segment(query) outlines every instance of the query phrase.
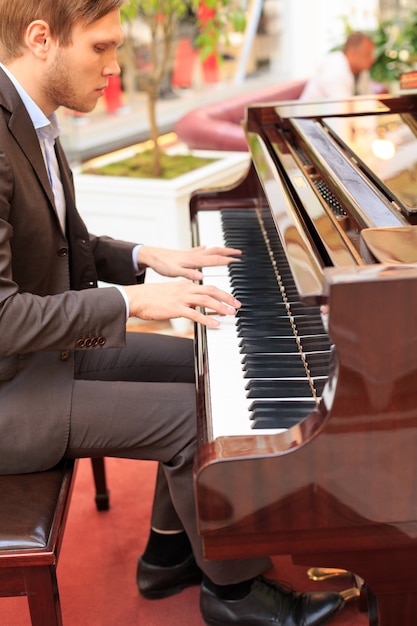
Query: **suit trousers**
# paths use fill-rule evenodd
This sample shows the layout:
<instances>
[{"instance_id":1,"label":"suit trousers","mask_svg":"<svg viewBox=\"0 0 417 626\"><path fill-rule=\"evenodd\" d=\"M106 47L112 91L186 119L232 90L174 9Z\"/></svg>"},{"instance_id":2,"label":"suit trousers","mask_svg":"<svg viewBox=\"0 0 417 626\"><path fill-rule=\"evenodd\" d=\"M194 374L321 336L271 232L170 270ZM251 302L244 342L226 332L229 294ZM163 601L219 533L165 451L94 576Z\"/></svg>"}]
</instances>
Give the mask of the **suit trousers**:
<instances>
[{"instance_id":1,"label":"suit trousers","mask_svg":"<svg viewBox=\"0 0 417 626\"><path fill-rule=\"evenodd\" d=\"M189 339L149 333L131 332L126 334L126 346L122 348L98 349L77 352L73 391L69 440L66 456L70 458L97 457L103 456L147 460L153 460L159 463L151 523L154 528L161 530L185 530L191 542L196 560L206 575L217 584L230 584L251 578L269 569L271 564L269 559L244 559L224 561L204 560L197 526L193 479L193 463L197 448L195 379L194 372L193 341Z\"/></svg>"}]
</instances>

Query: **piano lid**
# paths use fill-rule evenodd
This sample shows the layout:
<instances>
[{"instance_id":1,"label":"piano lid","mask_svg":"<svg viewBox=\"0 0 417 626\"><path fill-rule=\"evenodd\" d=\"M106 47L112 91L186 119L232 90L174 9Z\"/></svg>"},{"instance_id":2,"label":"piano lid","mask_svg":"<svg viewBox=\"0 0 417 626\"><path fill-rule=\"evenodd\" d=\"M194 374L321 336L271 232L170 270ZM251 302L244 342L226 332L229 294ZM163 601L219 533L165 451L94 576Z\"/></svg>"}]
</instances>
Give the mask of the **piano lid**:
<instances>
[{"instance_id":1,"label":"piano lid","mask_svg":"<svg viewBox=\"0 0 417 626\"><path fill-rule=\"evenodd\" d=\"M354 118L348 116L344 118L328 117L324 122L336 139L344 144L368 175L379 181L384 190L391 198L395 198L407 214L417 213L417 130L415 118L407 114L389 113L378 115L367 115Z\"/></svg>"},{"instance_id":2,"label":"piano lid","mask_svg":"<svg viewBox=\"0 0 417 626\"><path fill-rule=\"evenodd\" d=\"M389 108L382 99L364 96L340 101L340 100L316 102L302 101L291 101L276 107L276 111L281 119L300 118L320 118L332 116L360 115L364 113L368 114L370 111L375 112L390 112Z\"/></svg>"},{"instance_id":3,"label":"piano lid","mask_svg":"<svg viewBox=\"0 0 417 626\"><path fill-rule=\"evenodd\" d=\"M248 106L245 123L248 142L257 173L260 179L285 250L291 261L291 270L300 293L307 301L320 299L323 267L345 267L372 262L379 258L384 261L387 256L370 248L360 232L369 229L399 229L417 225L417 96L407 96L398 98L387 95L380 97L360 97L348 100L316 103L297 101ZM305 238L298 237L297 244L303 255L300 261L290 248L294 246L293 231L302 233ZM401 258L396 240L390 258ZM306 266L312 266L312 270L308 275Z\"/></svg>"},{"instance_id":4,"label":"piano lid","mask_svg":"<svg viewBox=\"0 0 417 626\"><path fill-rule=\"evenodd\" d=\"M407 217L417 214L417 103L416 97L402 98L383 97L373 98L366 96L340 101L312 102L299 101L276 106L276 112L282 120L300 120L311 120L327 131L346 152L351 155L352 162L358 165L366 174L400 210Z\"/></svg>"}]
</instances>

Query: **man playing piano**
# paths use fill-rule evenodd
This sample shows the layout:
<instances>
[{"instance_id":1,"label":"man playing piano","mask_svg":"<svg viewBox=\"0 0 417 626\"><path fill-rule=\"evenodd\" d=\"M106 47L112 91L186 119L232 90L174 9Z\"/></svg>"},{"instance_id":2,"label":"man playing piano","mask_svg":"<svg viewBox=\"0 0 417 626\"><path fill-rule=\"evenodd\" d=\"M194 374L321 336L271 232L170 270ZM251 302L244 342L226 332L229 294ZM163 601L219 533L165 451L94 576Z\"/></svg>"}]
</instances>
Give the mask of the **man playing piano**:
<instances>
[{"instance_id":1,"label":"man playing piano","mask_svg":"<svg viewBox=\"0 0 417 626\"><path fill-rule=\"evenodd\" d=\"M76 209L70 171L58 139L59 130L55 110L60 106L86 113L93 109L107 86L109 77L120 73L115 54L122 41L120 14L121 0L0 0L0 301L0 472L7 474L46 470L63 458L115 456L159 461L159 468L149 541L138 565L137 581L140 593L147 598L164 598L191 584L201 584L201 608L204 621L210 625L236 624L243 625L317 626L328 621L344 605L339 593L300 594L285 590L261 576L271 566L268 559L204 562L196 522L192 469L196 446L195 390L192 342L188 339L126 332L127 316L156 320L183 317L211 326L217 323L197 309L204 306L222 315L233 315L241 303L215 286L197 284L202 266L229 264L239 254L239 250L198 248L183 252L158 249L89 235ZM147 266L167 276L186 279L151 285L143 281ZM123 286L97 289L98 279Z\"/></svg>"}]
</instances>

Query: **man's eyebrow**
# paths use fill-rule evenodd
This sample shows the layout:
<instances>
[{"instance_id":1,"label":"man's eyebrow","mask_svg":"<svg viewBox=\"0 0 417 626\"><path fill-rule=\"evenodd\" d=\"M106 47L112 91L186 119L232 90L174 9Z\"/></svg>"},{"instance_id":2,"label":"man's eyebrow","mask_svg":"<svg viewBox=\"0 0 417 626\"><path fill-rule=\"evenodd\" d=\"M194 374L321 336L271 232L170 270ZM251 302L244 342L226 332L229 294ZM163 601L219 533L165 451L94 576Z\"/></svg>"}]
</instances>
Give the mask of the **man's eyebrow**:
<instances>
[{"instance_id":1,"label":"man's eyebrow","mask_svg":"<svg viewBox=\"0 0 417 626\"><path fill-rule=\"evenodd\" d=\"M124 42L123 38L119 40L111 39L98 39L94 41L93 45L111 46L114 47L118 48L122 46Z\"/></svg>"}]
</instances>

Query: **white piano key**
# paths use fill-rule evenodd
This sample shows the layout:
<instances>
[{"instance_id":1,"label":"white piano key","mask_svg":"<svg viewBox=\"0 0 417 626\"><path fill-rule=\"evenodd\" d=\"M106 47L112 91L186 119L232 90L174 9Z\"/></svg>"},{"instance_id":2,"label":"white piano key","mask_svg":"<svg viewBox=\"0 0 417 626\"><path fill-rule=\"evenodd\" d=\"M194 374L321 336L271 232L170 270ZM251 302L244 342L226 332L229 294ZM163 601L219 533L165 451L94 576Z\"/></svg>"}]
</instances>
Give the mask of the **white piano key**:
<instances>
[{"instance_id":1,"label":"white piano key","mask_svg":"<svg viewBox=\"0 0 417 626\"><path fill-rule=\"evenodd\" d=\"M236 318L232 316L215 316L220 322L220 327L213 329L206 328L208 368L208 374L210 389L212 433L214 439L224 436L275 434L286 429L252 429L249 410L249 406L253 400L247 398L239 348L239 340L236 327ZM198 213L200 237L204 234L202 244L208 247L225 245L223 235L220 212L214 211L207 211ZM212 284L230 293L231 288L227 266L203 268L203 283Z\"/></svg>"}]
</instances>

